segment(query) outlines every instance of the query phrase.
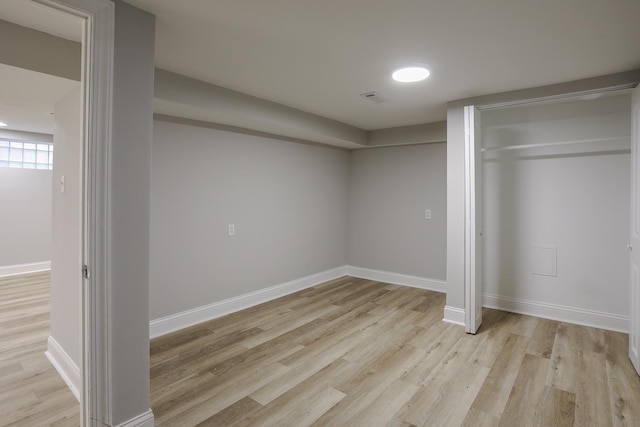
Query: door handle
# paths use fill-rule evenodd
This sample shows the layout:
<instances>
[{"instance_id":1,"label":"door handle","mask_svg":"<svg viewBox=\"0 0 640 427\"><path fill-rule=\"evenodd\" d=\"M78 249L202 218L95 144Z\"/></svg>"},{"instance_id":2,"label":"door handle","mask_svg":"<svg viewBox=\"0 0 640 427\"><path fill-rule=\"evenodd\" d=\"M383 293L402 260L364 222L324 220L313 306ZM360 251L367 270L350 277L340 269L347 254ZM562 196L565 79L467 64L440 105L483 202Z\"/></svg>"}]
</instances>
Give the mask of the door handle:
<instances>
[{"instance_id":1,"label":"door handle","mask_svg":"<svg viewBox=\"0 0 640 427\"><path fill-rule=\"evenodd\" d=\"M627 244L627 247L629 251L632 251L633 250L633 246L631 244Z\"/></svg>"}]
</instances>

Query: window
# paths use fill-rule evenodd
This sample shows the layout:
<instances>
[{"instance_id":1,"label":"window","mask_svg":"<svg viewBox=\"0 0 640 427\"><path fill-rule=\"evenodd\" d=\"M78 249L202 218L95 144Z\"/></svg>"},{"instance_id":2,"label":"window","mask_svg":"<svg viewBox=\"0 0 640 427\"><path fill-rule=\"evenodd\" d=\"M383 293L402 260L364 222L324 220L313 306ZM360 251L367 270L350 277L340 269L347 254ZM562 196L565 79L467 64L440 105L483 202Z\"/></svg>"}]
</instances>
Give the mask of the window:
<instances>
[{"instance_id":1,"label":"window","mask_svg":"<svg viewBox=\"0 0 640 427\"><path fill-rule=\"evenodd\" d=\"M47 143L37 143L21 142L5 140L0 140L0 167L20 168L31 169L40 169L51 170L53 167L53 144Z\"/></svg>"}]
</instances>

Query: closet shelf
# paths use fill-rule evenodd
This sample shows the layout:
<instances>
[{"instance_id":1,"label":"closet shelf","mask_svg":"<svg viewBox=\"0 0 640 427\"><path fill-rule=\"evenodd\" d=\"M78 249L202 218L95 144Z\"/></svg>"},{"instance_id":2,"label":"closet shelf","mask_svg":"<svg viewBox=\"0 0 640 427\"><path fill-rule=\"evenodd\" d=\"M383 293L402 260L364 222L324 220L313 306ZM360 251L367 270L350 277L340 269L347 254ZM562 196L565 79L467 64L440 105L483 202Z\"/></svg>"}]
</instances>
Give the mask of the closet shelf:
<instances>
[{"instance_id":1,"label":"closet shelf","mask_svg":"<svg viewBox=\"0 0 640 427\"><path fill-rule=\"evenodd\" d=\"M575 140L564 141L543 143L529 144L507 146L501 147L496 147L482 148L481 151L486 152L492 152L522 149L544 147L558 146L567 145L589 143L604 142L613 141L630 140L630 136L623 136L621 137L614 137L593 139Z\"/></svg>"}]
</instances>

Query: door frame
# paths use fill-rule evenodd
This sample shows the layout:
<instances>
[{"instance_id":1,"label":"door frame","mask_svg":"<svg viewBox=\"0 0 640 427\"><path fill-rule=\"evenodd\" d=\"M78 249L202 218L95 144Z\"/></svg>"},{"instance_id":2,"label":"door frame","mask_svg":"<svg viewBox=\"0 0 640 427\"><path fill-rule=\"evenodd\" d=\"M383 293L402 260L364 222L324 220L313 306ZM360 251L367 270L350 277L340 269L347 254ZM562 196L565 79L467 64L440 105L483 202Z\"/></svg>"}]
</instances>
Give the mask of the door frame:
<instances>
[{"instance_id":1,"label":"door frame","mask_svg":"<svg viewBox=\"0 0 640 427\"><path fill-rule=\"evenodd\" d=\"M629 351L629 358L637 373L640 374L640 261L638 251L640 247L633 251L634 246L639 246L640 238L640 187L638 183L640 176L640 146L640 84L632 90L631 111L631 179L629 245L629 264L630 306Z\"/></svg>"},{"instance_id":2,"label":"door frame","mask_svg":"<svg viewBox=\"0 0 640 427\"><path fill-rule=\"evenodd\" d=\"M465 276L465 332L475 334L482 323L482 272L483 268L482 259L482 196L482 160L481 151L482 145L480 131L480 114L476 106L470 105L464 107L465 138Z\"/></svg>"},{"instance_id":3,"label":"door frame","mask_svg":"<svg viewBox=\"0 0 640 427\"><path fill-rule=\"evenodd\" d=\"M534 103L567 99L582 96L597 94L604 94L610 92L634 88L638 83L634 82L610 86L606 86L587 90L572 92L566 92L542 97L526 98L494 103L473 103L465 104L465 108L472 106L481 112L485 110L499 109ZM478 304L481 308L482 295L472 292L472 281L468 279L473 272L467 270L470 268L465 248L465 260L464 289L465 300L464 304L465 308L465 331L469 332L473 325L470 321L468 310L471 304ZM468 225L465 220L465 247L467 246L467 238L469 231ZM465 164L465 186L468 185L466 175L468 172ZM467 207L465 205L465 219Z\"/></svg>"},{"instance_id":4,"label":"door frame","mask_svg":"<svg viewBox=\"0 0 640 427\"><path fill-rule=\"evenodd\" d=\"M83 209L83 265L87 267L82 289L82 331L81 342L82 354L80 370L82 378L81 405L81 424L85 426L111 425L109 366L107 355L109 335L109 262L110 244L108 236L110 231L109 164L111 140L111 126L115 5L111 0L31 0L38 3L84 19L82 47L82 76L81 81L83 106L82 137Z\"/></svg>"}]
</instances>

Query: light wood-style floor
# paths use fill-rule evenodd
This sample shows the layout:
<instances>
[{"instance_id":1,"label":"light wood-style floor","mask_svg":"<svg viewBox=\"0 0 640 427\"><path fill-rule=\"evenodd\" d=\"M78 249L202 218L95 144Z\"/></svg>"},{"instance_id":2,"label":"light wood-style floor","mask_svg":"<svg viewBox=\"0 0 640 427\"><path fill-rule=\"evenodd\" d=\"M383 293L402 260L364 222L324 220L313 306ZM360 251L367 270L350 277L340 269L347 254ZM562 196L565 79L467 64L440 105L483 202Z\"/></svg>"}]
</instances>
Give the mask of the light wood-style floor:
<instances>
[{"instance_id":1,"label":"light wood-style floor","mask_svg":"<svg viewBox=\"0 0 640 427\"><path fill-rule=\"evenodd\" d=\"M477 336L465 335L461 327L441 322L445 295L432 292L352 278L344 278L151 341L151 398L157 426L394 426L640 426L640 380L627 358L627 335L493 310L485 310L485 322ZM79 426L79 405L44 355L49 328L49 277L48 273L0 278L0 426Z\"/></svg>"},{"instance_id":2,"label":"light wood-style floor","mask_svg":"<svg viewBox=\"0 0 640 427\"><path fill-rule=\"evenodd\" d=\"M478 335L466 335L461 327L442 322L444 294L359 279L343 278L151 341L151 404L158 426L394 426L640 426L640 380L627 358L627 335L493 310L484 311L484 325Z\"/></svg>"},{"instance_id":3,"label":"light wood-style floor","mask_svg":"<svg viewBox=\"0 0 640 427\"><path fill-rule=\"evenodd\" d=\"M80 422L78 402L45 356L49 331L49 322L50 278L49 273L35 273L24 275L0 278L0 426L78 426Z\"/></svg>"}]
</instances>

